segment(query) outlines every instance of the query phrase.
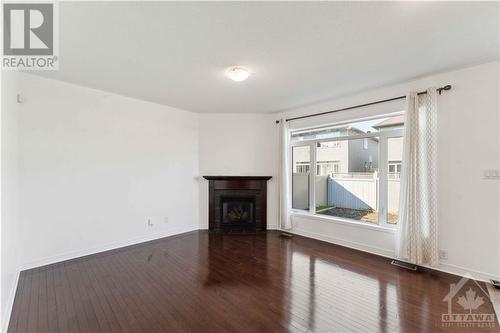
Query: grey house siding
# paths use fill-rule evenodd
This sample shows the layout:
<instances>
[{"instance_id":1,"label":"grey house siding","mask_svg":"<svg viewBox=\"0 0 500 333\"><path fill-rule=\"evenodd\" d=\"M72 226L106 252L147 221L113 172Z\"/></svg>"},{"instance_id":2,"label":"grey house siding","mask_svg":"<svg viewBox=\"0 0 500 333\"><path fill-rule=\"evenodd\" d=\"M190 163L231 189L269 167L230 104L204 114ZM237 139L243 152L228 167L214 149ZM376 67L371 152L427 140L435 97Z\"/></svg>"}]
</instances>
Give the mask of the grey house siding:
<instances>
[{"instance_id":1,"label":"grey house siding","mask_svg":"<svg viewBox=\"0 0 500 333\"><path fill-rule=\"evenodd\" d=\"M369 162L371 156L372 163L372 167L377 170L378 166L378 148L379 142L372 139L366 139L368 144L366 150L364 147L364 143L365 139L357 139L353 140L350 140L348 150L349 151L348 158L349 162L348 163L349 166L348 171L351 172L366 172L365 167L365 162Z\"/></svg>"}]
</instances>

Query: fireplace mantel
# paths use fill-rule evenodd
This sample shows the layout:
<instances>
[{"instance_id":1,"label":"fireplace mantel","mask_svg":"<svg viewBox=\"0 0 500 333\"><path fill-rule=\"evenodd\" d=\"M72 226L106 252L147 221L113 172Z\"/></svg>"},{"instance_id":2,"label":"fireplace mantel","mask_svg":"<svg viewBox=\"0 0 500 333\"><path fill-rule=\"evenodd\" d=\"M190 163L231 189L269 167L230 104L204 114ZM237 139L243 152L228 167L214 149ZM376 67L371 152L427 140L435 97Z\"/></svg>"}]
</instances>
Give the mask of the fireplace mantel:
<instances>
[{"instance_id":1,"label":"fireplace mantel","mask_svg":"<svg viewBox=\"0 0 500 333\"><path fill-rule=\"evenodd\" d=\"M267 181L273 177L270 176L202 176L209 181L209 230L215 232L254 232L265 231L267 227ZM246 216L252 216L252 223L245 221L238 220L229 224L226 214L230 203L234 203L240 211L251 210Z\"/></svg>"},{"instance_id":2,"label":"fireplace mantel","mask_svg":"<svg viewBox=\"0 0 500 333\"><path fill-rule=\"evenodd\" d=\"M272 176L204 176L202 177L208 180L262 180L266 181L272 178Z\"/></svg>"}]
</instances>

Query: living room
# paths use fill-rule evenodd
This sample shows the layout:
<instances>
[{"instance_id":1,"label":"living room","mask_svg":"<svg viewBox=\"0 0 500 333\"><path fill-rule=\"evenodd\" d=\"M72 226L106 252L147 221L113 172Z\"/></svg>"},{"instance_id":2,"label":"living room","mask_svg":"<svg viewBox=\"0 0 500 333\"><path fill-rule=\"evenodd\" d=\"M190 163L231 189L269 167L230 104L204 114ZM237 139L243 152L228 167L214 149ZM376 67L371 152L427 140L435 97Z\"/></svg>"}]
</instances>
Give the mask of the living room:
<instances>
[{"instance_id":1,"label":"living room","mask_svg":"<svg viewBox=\"0 0 500 333\"><path fill-rule=\"evenodd\" d=\"M1 129L1 332L192 332L205 331L230 332L499 332L500 270L500 2L93 2L49 1L43 3L2 3L4 14Z\"/></svg>"}]
</instances>

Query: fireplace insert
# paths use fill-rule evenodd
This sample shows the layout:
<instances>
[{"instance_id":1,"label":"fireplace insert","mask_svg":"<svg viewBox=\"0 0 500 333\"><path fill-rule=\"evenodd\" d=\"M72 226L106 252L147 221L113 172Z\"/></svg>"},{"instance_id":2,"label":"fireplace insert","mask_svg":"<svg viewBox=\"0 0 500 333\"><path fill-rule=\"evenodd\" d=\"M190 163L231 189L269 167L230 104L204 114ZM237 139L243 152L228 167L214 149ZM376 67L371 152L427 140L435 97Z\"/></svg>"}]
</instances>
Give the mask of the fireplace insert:
<instances>
[{"instance_id":1,"label":"fireplace insert","mask_svg":"<svg viewBox=\"0 0 500 333\"><path fill-rule=\"evenodd\" d=\"M255 219L254 217L255 213L254 209L255 205L255 197L221 197L222 211L222 228L247 227L255 228Z\"/></svg>"}]
</instances>

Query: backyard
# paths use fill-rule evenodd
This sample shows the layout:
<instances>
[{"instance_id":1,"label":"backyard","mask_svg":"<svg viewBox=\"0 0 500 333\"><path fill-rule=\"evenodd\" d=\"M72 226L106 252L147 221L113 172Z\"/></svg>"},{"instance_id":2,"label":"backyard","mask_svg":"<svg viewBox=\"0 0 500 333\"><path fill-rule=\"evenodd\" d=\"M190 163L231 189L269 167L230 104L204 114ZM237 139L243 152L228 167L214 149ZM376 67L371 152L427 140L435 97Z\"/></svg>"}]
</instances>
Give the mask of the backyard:
<instances>
[{"instance_id":1,"label":"backyard","mask_svg":"<svg viewBox=\"0 0 500 333\"><path fill-rule=\"evenodd\" d=\"M338 217L355 220L372 224L379 224L379 200L378 196L379 186L379 180L376 174L372 173L351 173L339 175L337 174L332 174L325 176L316 176L315 192L316 208L316 214ZM309 175L295 173L293 176L293 208L298 209L309 210ZM387 195L386 208L389 213L387 215L387 223L395 225L398 219L398 214L399 192L400 182L399 177L394 177L387 180Z\"/></svg>"},{"instance_id":2,"label":"backyard","mask_svg":"<svg viewBox=\"0 0 500 333\"><path fill-rule=\"evenodd\" d=\"M322 206L317 206L316 209L316 213L319 214L339 217L352 219L371 223L378 224L378 211L374 210L363 210L347 208L336 207ZM389 212L387 218L387 223L396 224L398 218L397 213Z\"/></svg>"}]
</instances>

